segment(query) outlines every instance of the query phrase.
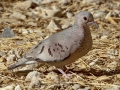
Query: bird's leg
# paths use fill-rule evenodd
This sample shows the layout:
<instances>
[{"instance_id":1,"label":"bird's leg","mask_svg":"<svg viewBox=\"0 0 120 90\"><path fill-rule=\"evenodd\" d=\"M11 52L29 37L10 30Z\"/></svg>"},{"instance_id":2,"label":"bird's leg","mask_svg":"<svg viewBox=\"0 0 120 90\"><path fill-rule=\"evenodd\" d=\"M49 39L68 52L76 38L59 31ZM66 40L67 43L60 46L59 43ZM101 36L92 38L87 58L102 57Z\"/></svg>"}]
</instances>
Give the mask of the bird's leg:
<instances>
[{"instance_id":1,"label":"bird's leg","mask_svg":"<svg viewBox=\"0 0 120 90\"><path fill-rule=\"evenodd\" d=\"M66 74L62 69L58 68L56 69L61 73L67 78L68 78L74 74Z\"/></svg>"}]
</instances>

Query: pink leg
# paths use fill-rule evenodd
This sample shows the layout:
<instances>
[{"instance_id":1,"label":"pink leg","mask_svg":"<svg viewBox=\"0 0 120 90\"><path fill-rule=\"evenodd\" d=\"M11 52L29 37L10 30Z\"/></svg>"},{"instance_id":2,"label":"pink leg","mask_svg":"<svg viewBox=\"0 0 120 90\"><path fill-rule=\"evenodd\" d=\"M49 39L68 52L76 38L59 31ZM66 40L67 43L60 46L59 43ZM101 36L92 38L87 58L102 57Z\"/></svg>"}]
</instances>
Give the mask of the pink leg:
<instances>
[{"instance_id":1,"label":"pink leg","mask_svg":"<svg viewBox=\"0 0 120 90\"><path fill-rule=\"evenodd\" d=\"M68 78L74 74L66 74L62 69L58 68L56 69L63 74L66 78Z\"/></svg>"}]
</instances>

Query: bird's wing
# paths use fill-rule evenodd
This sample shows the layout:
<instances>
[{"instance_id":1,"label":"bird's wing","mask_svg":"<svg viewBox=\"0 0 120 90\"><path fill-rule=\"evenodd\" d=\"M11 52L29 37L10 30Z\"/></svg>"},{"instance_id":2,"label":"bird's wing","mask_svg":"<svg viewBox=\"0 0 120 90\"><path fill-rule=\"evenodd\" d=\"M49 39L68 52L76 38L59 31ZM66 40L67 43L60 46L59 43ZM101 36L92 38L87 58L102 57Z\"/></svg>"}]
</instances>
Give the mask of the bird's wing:
<instances>
[{"instance_id":1,"label":"bird's wing","mask_svg":"<svg viewBox=\"0 0 120 90\"><path fill-rule=\"evenodd\" d=\"M40 42L27 52L25 55L26 58L33 58L34 60L46 62L59 61L61 61L70 55L70 51L71 49L70 45L65 45L66 43L55 42L53 41L50 42L48 41L49 42L45 41L46 42L43 41L41 42Z\"/></svg>"}]
</instances>

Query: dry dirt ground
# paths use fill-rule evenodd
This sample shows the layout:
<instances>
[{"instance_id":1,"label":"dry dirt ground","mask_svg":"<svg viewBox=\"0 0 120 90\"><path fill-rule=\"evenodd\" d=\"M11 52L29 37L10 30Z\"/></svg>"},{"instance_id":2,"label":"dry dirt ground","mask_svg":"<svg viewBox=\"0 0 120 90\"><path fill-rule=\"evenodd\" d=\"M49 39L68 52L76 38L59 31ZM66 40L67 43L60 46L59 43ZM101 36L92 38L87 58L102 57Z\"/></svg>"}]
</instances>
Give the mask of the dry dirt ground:
<instances>
[{"instance_id":1,"label":"dry dirt ground","mask_svg":"<svg viewBox=\"0 0 120 90\"><path fill-rule=\"evenodd\" d=\"M1 34L0 43L0 90L120 90L120 4L119 0L35 0L31 1L31 0L26 1L22 0L0 0L0 36ZM76 13L81 11L87 11L91 12L94 16L95 20L98 24L100 28L91 27L91 31L93 39L93 47L91 51L86 55L75 62L62 68L67 73L72 73L73 75L69 78L65 78L62 74L58 72L54 66L35 64L37 65L29 65L18 68L14 70L6 70L7 66L8 66L14 63L23 56L26 51L27 51L40 40L46 38L52 34L60 31L71 26L73 23L74 17ZM15 34L15 36L8 38L3 37L3 33L4 29L9 27L12 29Z\"/></svg>"}]
</instances>

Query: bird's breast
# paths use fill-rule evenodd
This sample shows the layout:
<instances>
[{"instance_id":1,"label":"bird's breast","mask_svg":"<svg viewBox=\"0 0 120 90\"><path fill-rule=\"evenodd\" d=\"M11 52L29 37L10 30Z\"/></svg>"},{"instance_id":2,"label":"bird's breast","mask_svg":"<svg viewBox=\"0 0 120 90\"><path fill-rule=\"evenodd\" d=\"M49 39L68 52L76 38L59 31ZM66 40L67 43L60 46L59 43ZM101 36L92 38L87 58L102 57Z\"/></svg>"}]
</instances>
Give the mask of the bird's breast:
<instances>
[{"instance_id":1,"label":"bird's breast","mask_svg":"<svg viewBox=\"0 0 120 90\"><path fill-rule=\"evenodd\" d=\"M62 67L63 66L71 63L83 56L87 54L90 50L92 46L92 39L91 34L89 31L84 33L84 39L83 37L82 41L78 42L80 43L79 46L80 47L76 47L78 48L73 50L76 50L72 53L70 55L68 58L66 58L63 60L59 62L52 62L48 63L48 64L58 67Z\"/></svg>"}]
</instances>

